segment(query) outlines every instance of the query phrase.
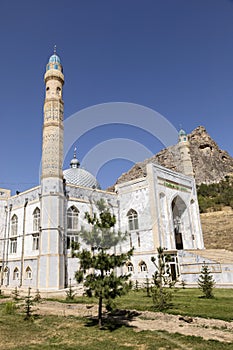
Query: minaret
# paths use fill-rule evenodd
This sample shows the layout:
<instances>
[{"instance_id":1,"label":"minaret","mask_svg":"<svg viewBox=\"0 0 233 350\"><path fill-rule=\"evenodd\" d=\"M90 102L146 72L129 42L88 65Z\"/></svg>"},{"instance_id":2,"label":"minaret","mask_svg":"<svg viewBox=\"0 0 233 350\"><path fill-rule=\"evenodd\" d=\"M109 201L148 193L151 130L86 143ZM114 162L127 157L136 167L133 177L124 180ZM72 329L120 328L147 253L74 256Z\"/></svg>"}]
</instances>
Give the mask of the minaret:
<instances>
[{"instance_id":1,"label":"minaret","mask_svg":"<svg viewBox=\"0 0 233 350\"><path fill-rule=\"evenodd\" d=\"M185 175L192 176L193 178L194 174L190 153L190 145L187 134L186 133L182 128L179 132L179 137L178 144L180 155L180 163L179 167L181 172Z\"/></svg>"},{"instance_id":2,"label":"minaret","mask_svg":"<svg viewBox=\"0 0 233 350\"><path fill-rule=\"evenodd\" d=\"M59 57L54 49L54 53L49 59L44 77L45 85L44 118L42 148L42 163L41 186L41 229L40 250L38 266L38 288L42 290L47 289L56 290L64 287L64 230L64 209L63 176L62 168L63 160L63 109L62 90L64 82L64 76L62 70L62 66Z\"/></svg>"},{"instance_id":3,"label":"minaret","mask_svg":"<svg viewBox=\"0 0 233 350\"><path fill-rule=\"evenodd\" d=\"M63 177L62 169L63 159L63 109L62 90L64 82L64 78L62 66L59 58L55 51L53 55L49 59L49 61L46 67L46 72L44 76L45 86L44 118L43 135L42 162L42 179L54 177L62 179Z\"/></svg>"}]
</instances>

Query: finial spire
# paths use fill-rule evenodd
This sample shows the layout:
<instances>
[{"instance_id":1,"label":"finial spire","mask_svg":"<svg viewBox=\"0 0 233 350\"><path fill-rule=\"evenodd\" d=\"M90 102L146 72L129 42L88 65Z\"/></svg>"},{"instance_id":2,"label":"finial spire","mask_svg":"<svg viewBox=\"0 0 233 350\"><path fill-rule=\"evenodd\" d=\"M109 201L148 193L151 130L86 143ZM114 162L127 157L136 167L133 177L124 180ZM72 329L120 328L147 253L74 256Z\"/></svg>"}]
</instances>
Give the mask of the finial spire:
<instances>
[{"instance_id":1,"label":"finial spire","mask_svg":"<svg viewBox=\"0 0 233 350\"><path fill-rule=\"evenodd\" d=\"M74 153L73 158L70 163L71 168L78 168L80 165L80 163L76 157L76 153L77 149L75 146L74 151Z\"/></svg>"},{"instance_id":2,"label":"finial spire","mask_svg":"<svg viewBox=\"0 0 233 350\"><path fill-rule=\"evenodd\" d=\"M75 145L74 152L74 156L72 157L76 158L76 153L77 149Z\"/></svg>"},{"instance_id":3,"label":"finial spire","mask_svg":"<svg viewBox=\"0 0 233 350\"><path fill-rule=\"evenodd\" d=\"M56 45L54 45L54 54L56 54L56 49L57 49Z\"/></svg>"}]
</instances>

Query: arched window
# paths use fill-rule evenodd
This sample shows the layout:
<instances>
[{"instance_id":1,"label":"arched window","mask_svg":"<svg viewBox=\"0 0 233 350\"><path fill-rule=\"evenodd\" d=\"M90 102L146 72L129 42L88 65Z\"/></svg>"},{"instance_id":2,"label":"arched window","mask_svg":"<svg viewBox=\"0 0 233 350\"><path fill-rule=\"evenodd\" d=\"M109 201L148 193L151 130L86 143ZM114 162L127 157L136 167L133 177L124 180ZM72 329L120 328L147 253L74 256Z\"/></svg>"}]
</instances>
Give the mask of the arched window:
<instances>
[{"instance_id":1,"label":"arched window","mask_svg":"<svg viewBox=\"0 0 233 350\"><path fill-rule=\"evenodd\" d=\"M8 279L9 275L9 268L7 267L5 267L3 273L3 277L4 279Z\"/></svg>"},{"instance_id":2,"label":"arched window","mask_svg":"<svg viewBox=\"0 0 233 350\"><path fill-rule=\"evenodd\" d=\"M129 272L133 272L134 268L132 262L127 262L126 264L128 271Z\"/></svg>"},{"instance_id":3,"label":"arched window","mask_svg":"<svg viewBox=\"0 0 233 350\"><path fill-rule=\"evenodd\" d=\"M30 267L28 266L25 271L26 273L26 279L32 279L32 271Z\"/></svg>"},{"instance_id":4,"label":"arched window","mask_svg":"<svg viewBox=\"0 0 233 350\"><path fill-rule=\"evenodd\" d=\"M133 209L130 209L127 214L128 218L128 223L129 229L130 231L135 230L137 230L139 228L138 223L138 216L137 212Z\"/></svg>"},{"instance_id":5,"label":"arched window","mask_svg":"<svg viewBox=\"0 0 233 350\"><path fill-rule=\"evenodd\" d=\"M40 226L40 210L38 207L34 210L33 215L33 231L39 232Z\"/></svg>"},{"instance_id":6,"label":"arched window","mask_svg":"<svg viewBox=\"0 0 233 350\"><path fill-rule=\"evenodd\" d=\"M18 280L19 278L19 271L18 267L15 267L14 271L13 272L13 280Z\"/></svg>"},{"instance_id":7,"label":"arched window","mask_svg":"<svg viewBox=\"0 0 233 350\"><path fill-rule=\"evenodd\" d=\"M142 272L146 272L147 270L147 266L145 262L143 261L142 260L139 264L140 271Z\"/></svg>"},{"instance_id":8,"label":"arched window","mask_svg":"<svg viewBox=\"0 0 233 350\"><path fill-rule=\"evenodd\" d=\"M77 230L78 228L78 216L79 212L77 208L74 205L67 210L67 229L70 230Z\"/></svg>"},{"instance_id":9,"label":"arched window","mask_svg":"<svg viewBox=\"0 0 233 350\"><path fill-rule=\"evenodd\" d=\"M11 236L17 236L18 226L18 219L17 215L14 214L11 219Z\"/></svg>"}]
</instances>

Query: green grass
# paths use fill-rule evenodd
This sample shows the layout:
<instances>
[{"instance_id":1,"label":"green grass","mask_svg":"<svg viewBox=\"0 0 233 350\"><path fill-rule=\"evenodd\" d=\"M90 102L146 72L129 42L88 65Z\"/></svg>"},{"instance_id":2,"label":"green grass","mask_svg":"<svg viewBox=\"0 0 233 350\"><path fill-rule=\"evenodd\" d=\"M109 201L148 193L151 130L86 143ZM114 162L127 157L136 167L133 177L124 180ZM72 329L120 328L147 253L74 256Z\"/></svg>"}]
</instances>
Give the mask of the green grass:
<instances>
[{"instance_id":1,"label":"green grass","mask_svg":"<svg viewBox=\"0 0 233 350\"><path fill-rule=\"evenodd\" d=\"M104 330L99 330L97 325L93 324L86 320L73 317L64 317L46 316L35 318L34 321L24 321L22 315L16 314L15 316L11 315L2 315L0 321L0 350L51 350L55 349L60 350L98 350L102 349L115 350L128 350L132 349L139 350L166 350L186 349L199 350L228 350L232 349L232 344L222 343L215 341L206 341L199 337L185 336L178 334L169 334L168 332L156 331L149 331L135 332L133 328L125 326L113 328L106 327Z\"/></svg>"},{"instance_id":2,"label":"green grass","mask_svg":"<svg viewBox=\"0 0 233 350\"><path fill-rule=\"evenodd\" d=\"M166 310L167 313L185 315L196 317L199 316L199 317L220 319L227 321L233 320L233 289L214 289L214 298L210 299L202 298L202 292L198 289L177 289L173 293L172 306ZM152 298L146 297L146 291L140 290L138 291L132 291L128 294L122 297L116 301L116 305L118 308L129 309L133 309L141 311L153 311L153 305Z\"/></svg>"},{"instance_id":3,"label":"green grass","mask_svg":"<svg viewBox=\"0 0 233 350\"><path fill-rule=\"evenodd\" d=\"M24 321L24 315L17 309L15 314L8 314L4 313L4 305L8 300L0 303L0 350L56 350L98 350L102 349L115 350L131 349L140 350L174 350L181 349L204 350L229 350L233 348L233 343L225 343L211 340L207 341L199 337L168 333L163 331L147 331L135 332L135 328L124 325L106 324L104 330L99 330L96 321L69 316L36 316L33 321ZM215 298L210 300L201 298L201 292L197 289L179 289L174 292L172 308L167 310L168 313L211 318L216 318L226 320L232 320L233 316L233 289L214 289ZM116 307L122 309L135 309L141 311L149 310L153 312L152 298L146 296L146 291L141 290L139 291L132 291L127 295L116 300ZM75 302L91 304L97 300L81 297L75 299Z\"/></svg>"},{"instance_id":4,"label":"green grass","mask_svg":"<svg viewBox=\"0 0 233 350\"><path fill-rule=\"evenodd\" d=\"M199 289L193 288L194 289L188 288L183 289L179 288L175 288L173 292L172 304L170 308L166 310L167 313L184 315L196 317L213 318L228 321L233 320L233 289L214 289L214 299L207 299L202 297L202 293ZM116 308L123 309L128 309L142 311L154 311L152 298L146 296L146 290L130 291L128 294L115 300ZM69 301L58 299L50 299L66 303L86 303L90 304L97 303L97 298L89 298L84 296L82 297L76 297L73 301Z\"/></svg>"}]
</instances>

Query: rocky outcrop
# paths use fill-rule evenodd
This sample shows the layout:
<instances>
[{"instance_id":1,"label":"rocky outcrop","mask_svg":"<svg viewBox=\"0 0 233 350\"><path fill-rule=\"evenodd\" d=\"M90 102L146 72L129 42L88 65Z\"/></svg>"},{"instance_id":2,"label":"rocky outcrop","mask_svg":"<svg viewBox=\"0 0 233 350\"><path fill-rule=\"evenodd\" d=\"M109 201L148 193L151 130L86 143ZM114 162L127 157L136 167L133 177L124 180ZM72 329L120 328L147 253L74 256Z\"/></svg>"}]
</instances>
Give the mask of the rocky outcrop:
<instances>
[{"instance_id":1,"label":"rocky outcrop","mask_svg":"<svg viewBox=\"0 0 233 350\"><path fill-rule=\"evenodd\" d=\"M187 136L190 143L190 154L197 184L205 183L209 184L212 183L216 183L223 179L228 175L233 173L233 159L227 152L220 149L215 141L212 139L203 126L199 126ZM128 172L122 174L117 180L116 184L132 180L141 177L146 176L146 165L149 163L156 163L175 171L180 172L179 168L180 166L180 156L177 144L164 149L152 157L134 165ZM115 185L108 189L110 190L114 190Z\"/></svg>"},{"instance_id":2,"label":"rocky outcrop","mask_svg":"<svg viewBox=\"0 0 233 350\"><path fill-rule=\"evenodd\" d=\"M226 175L233 174L233 159L227 152L220 149L217 144L209 135L204 127L200 126L193 131L189 136L190 146L190 153L193 166L195 174L196 184L206 183L208 184L212 183L216 183L223 179Z\"/></svg>"}]
</instances>

